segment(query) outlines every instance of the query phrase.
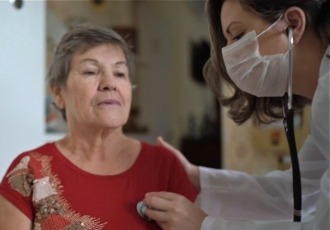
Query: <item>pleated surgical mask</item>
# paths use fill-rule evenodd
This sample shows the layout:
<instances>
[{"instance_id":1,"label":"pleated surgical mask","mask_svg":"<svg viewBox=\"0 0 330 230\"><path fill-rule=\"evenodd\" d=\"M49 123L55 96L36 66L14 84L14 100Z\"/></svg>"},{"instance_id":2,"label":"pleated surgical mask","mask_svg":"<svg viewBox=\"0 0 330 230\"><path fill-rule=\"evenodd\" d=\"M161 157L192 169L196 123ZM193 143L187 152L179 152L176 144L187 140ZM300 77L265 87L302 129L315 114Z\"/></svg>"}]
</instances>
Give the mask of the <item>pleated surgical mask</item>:
<instances>
[{"instance_id":1,"label":"pleated surgical mask","mask_svg":"<svg viewBox=\"0 0 330 230\"><path fill-rule=\"evenodd\" d=\"M286 92L289 75L289 53L288 51L283 54L267 55L262 56L259 51L258 37L260 36L272 28L281 18L281 16L278 20L265 30L258 35L253 30L245 35L239 40L228 46L222 48L223 59L229 76L237 86L239 88L243 91L259 97L276 97L283 96Z\"/></svg>"}]
</instances>

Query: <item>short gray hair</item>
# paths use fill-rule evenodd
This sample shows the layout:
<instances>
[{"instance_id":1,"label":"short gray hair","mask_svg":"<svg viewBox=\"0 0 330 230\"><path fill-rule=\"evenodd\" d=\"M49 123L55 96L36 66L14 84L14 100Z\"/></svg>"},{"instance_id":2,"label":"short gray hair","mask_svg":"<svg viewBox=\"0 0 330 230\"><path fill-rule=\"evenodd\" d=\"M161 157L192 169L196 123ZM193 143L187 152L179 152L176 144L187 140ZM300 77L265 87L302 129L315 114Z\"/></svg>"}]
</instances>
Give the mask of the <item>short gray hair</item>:
<instances>
[{"instance_id":1,"label":"short gray hair","mask_svg":"<svg viewBox=\"0 0 330 230\"><path fill-rule=\"evenodd\" d=\"M132 52L127 42L118 33L113 30L109 28L96 26L89 24L80 24L73 27L64 35L56 48L52 61L51 61L47 77L48 84L51 85L65 86L71 66L71 61L73 56L75 52L80 51L84 52L91 48L104 44L111 44L119 47L123 52L125 56L127 62L130 78L131 80L134 75L135 68L134 67L134 57Z\"/></svg>"}]
</instances>

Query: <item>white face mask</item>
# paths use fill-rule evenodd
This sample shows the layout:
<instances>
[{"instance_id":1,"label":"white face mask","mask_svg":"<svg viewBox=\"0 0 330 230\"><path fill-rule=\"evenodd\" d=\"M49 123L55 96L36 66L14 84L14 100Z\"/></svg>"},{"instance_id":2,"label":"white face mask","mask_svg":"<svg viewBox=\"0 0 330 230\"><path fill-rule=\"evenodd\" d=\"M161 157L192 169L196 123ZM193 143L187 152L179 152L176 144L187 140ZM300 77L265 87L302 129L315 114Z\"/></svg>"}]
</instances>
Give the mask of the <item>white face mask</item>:
<instances>
[{"instance_id":1,"label":"white face mask","mask_svg":"<svg viewBox=\"0 0 330 230\"><path fill-rule=\"evenodd\" d=\"M222 48L223 57L227 72L229 76L237 86L239 88L245 92L249 93L258 97L274 97L283 96L286 92L288 80L290 75L289 60L289 52L282 54L264 56L260 56L258 38L260 36L272 28L280 19L278 19L275 23L258 35L253 31L246 34L241 39L230 45Z\"/></svg>"}]
</instances>

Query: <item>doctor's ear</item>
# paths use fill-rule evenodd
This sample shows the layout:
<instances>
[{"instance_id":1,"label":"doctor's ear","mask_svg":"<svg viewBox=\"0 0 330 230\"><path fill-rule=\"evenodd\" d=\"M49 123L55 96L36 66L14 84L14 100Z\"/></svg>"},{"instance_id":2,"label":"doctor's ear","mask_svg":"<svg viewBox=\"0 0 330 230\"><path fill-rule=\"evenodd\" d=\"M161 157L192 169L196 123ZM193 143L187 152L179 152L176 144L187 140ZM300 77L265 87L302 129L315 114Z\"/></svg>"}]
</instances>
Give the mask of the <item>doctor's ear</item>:
<instances>
[{"instance_id":1,"label":"doctor's ear","mask_svg":"<svg viewBox=\"0 0 330 230\"><path fill-rule=\"evenodd\" d=\"M293 32L294 44L300 43L299 42L300 40L305 31L306 27L306 16L304 12L301 8L297 7L291 7L287 9L283 17L289 28L290 26L293 30Z\"/></svg>"}]
</instances>

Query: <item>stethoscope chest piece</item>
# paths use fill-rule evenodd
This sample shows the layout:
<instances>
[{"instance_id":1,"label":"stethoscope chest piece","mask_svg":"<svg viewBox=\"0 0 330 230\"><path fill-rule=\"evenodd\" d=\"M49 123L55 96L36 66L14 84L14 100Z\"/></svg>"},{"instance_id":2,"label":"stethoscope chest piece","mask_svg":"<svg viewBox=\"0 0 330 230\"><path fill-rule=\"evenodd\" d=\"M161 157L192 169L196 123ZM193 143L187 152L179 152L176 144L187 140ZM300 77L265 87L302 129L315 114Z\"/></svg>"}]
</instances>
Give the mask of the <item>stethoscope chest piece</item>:
<instances>
[{"instance_id":1,"label":"stethoscope chest piece","mask_svg":"<svg viewBox=\"0 0 330 230\"><path fill-rule=\"evenodd\" d=\"M136 206L137 213L144 219L148 221L152 221L146 214L145 216L145 211L147 208L147 206L142 202L144 201L139 201Z\"/></svg>"}]
</instances>

